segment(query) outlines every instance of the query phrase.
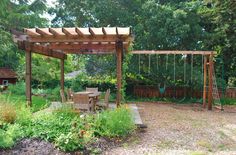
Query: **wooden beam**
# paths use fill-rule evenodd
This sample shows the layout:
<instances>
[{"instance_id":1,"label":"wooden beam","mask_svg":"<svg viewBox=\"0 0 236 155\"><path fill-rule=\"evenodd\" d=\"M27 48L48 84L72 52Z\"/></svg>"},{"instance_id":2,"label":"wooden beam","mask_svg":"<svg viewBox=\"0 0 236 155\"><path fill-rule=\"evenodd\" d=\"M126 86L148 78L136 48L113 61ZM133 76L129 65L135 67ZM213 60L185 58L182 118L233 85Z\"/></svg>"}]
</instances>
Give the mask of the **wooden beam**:
<instances>
[{"instance_id":1,"label":"wooden beam","mask_svg":"<svg viewBox=\"0 0 236 155\"><path fill-rule=\"evenodd\" d=\"M65 36L55 37L51 36L45 37L30 37L28 38L28 42L34 43L33 42L39 43L43 43L64 42L116 42L118 40L122 40L124 42L132 42L132 38L129 36L119 36L119 37L115 35L105 35L107 36L101 35L97 35L93 37L94 36L89 35L85 35L82 37L78 35L72 35L70 32L63 29L63 33L67 34Z\"/></svg>"},{"instance_id":2,"label":"wooden beam","mask_svg":"<svg viewBox=\"0 0 236 155\"><path fill-rule=\"evenodd\" d=\"M60 81L61 89L64 93L64 59L61 59L60 62L61 74Z\"/></svg>"},{"instance_id":3,"label":"wooden beam","mask_svg":"<svg viewBox=\"0 0 236 155\"><path fill-rule=\"evenodd\" d=\"M78 28L76 28L75 31L76 31L78 35L83 36L84 35L80 29Z\"/></svg>"},{"instance_id":4,"label":"wooden beam","mask_svg":"<svg viewBox=\"0 0 236 155\"><path fill-rule=\"evenodd\" d=\"M38 33L37 33L35 28L31 28L33 29L24 29L24 32L29 36L34 37L38 37L42 36Z\"/></svg>"},{"instance_id":5,"label":"wooden beam","mask_svg":"<svg viewBox=\"0 0 236 155\"><path fill-rule=\"evenodd\" d=\"M27 104L28 106L32 106L32 97L31 84L32 68L31 70L32 66L31 64L32 62L32 54L30 50L31 49L27 49L25 53L27 54L25 55L26 61L26 74L25 78L26 86L26 98Z\"/></svg>"},{"instance_id":6,"label":"wooden beam","mask_svg":"<svg viewBox=\"0 0 236 155\"><path fill-rule=\"evenodd\" d=\"M63 35L63 34L66 35L64 33L62 34L62 30L61 29L59 33L59 28L49 28L49 32L53 34L55 36L59 36Z\"/></svg>"},{"instance_id":7,"label":"wooden beam","mask_svg":"<svg viewBox=\"0 0 236 155\"><path fill-rule=\"evenodd\" d=\"M62 28L62 32L67 36L71 37L75 36L69 31L69 28ZM41 38L41 40L42 40L42 39ZM38 40L38 42L39 42L39 41Z\"/></svg>"},{"instance_id":8,"label":"wooden beam","mask_svg":"<svg viewBox=\"0 0 236 155\"><path fill-rule=\"evenodd\" d=\"M104 35L107 35L107 33L104 27L102 27L102 31Z\"/></svg>"},{"instance_id":9,"label":"wooden beam","mask_svg":"<svg viewBox=\"0 0 236 155\"><path fill-rule=\"evenodd\" d=\"M207 90L207 58L208 57L204 56L204 75L203 79L204 77L203 90L203 108L206 108L206 96L207 98L206 94L207 96L206 90L207 92L206 88Z\"/></svg>"},{"instance_id":10,"label":"wooden beam","mask_svg":"<svg viewBox=\"0 0 236 155\"><path fill-rule=\"evenodd\" d=\"M79 43L80 44L50 44L49 47L50 49L55 50L80 50L84 49L91 50L95 49L96 50L103 50L101 49L108 50L114 50L115 48L115 44L90 44L92 43L87 44L83 44Z\"/></svg>"},{"instance_id":11,"label":"wooden beam","mask_svg":"<svg viewBox=\"0 0 236 155\"><path fill-rule=\"evenodd\" d=\"M141 50L143 51L136 50L138 51L133 51L130 53L135 54L187 54L202 55L206 55L217 54L213 51L178 51L178 50L176 51L172 50L174 51L170 50L155 50L157 51L153 50Z\"/></svg>"},{"instance_id":12,"label":"wooden beam","mask_svg":"<svg viewBox=\"0 0 236 155\"><path fill-rule=\"evenodd\" d=\"M87 55L85 54L89 55L92 54L90 55L97 54L95 55L102 54L100 55L111 54L115 54L115 51L110 51L112 50L107 51L103 50L64 50L65 53L72 54L82 54Z\"/></svg>"},{"instance_id":13,"label":"wooden beam","mask_svg":"<svg viewBox=\"0 0 236 155\"><path fill-rule=\"evenodd\" d=\"M117 74L117 91L116 102L116 106L119 107L122 99L122 93L121 95L122 91L122 59L123 47L123 43L122 41L118 41L117 43L116 41L116 47L117 63L117 68L116 66Z\"/></svg>"},{"instance_id":14,"label":"wooden beam","mask_svg":"<svg viewBox=\"0 0 236 155\"><path fill-rule=\"evenodd\" d=\"M64 55L64 53L53 50L52 50L47 46L37 45L33 45L32 48L32 52L47 56L60 59L66 59L67 57L65 53Z\"/></svg>"},{"instance_id":15,"label":"wooden beam","mask_svg":"<svg viewBox=\"0 0 236 155\"><path fill-rule=\"evenodd\" d=\"M209 78L208 76L209 80L208 95L208 110L212 110L213 98L213 55L212 53L209 57Z\"/></svg>"},{"instance_id":16,"label":"wooden beam","mask_svg":"<svg viewBox=\"0 0 236 155\"><path fill-rule=\"evenodd\" d=\"M89 27L89 31L93 37L94 36L96 35L94 31Z\"/></svg>"},{"instance_id":17,"label":"wooden beam","mask_svg":"<svg viewBox=\"0 0 236 155\"><path fill-rule=\"evenodd\" d=\"M42 29L36 28L36 32L42 35L42 36L47 37L53 36L54 35L50 33L48 28L42 28L44 29L40 28Z\"/></svg>"}]
</instances>

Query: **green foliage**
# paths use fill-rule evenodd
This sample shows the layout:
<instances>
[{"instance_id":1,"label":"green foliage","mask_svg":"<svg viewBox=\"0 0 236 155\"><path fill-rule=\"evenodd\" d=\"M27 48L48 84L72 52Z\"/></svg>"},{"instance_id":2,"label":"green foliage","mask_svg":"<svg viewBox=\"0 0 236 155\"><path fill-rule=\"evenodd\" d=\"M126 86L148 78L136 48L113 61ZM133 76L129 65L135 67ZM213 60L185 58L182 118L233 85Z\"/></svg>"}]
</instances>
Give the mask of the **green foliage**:
<instances>
[{"instance_id":1,"label":"green foliage","mask_svg":"<svg viewBox=\"0 0 236 155\"><path fill-rule=\"evenodd\" d=\"M80 91L85 90L86 87L98 87L99 89L99 91L103 91L103 92L107 90L107 89L111 89L112 92L115 92L116 90L115 85L116 87L116 80L109 76L103 77L98 76L94 77L83 75L81 75L72 80L71 88L75 91Z\"/></svg>"},{"instance_id":2,"label":"green foliage","mask_svg":"<svg viewBox=\"0 0 236 155\"><path fill-rule=\"evenodd\" d=\"M26 105L26 99L25 95L18 95L6 93L7 94L0 94L0 100L4 101L12 105L16 108L18 109L18 108L20 109L21 107ZM32 96L32 104L33 102L31 109L32 112L35 112L47 107L49 104L49 103L45 98L38 96Z\"/></svg>"},{"instance_id":3,"label":"green foliage","mask_svg":"<svg viewBox=\"0 0 236 155\"><path fill-rule=\"evenodd\" d=\"M3 124L5 125L1 128L0 129L0 148L8 148L12 147L15 143L16 140L20 139L23 135L23 131L21 130L21 126L18 124L12 124L14 125L7 124Z\"/></svg>"},{"instance_id":4,"label":"green foliage","mask_svg":"<svg viewBox=\"0 0 236 155\"><path fill-rule=\"evenodd\" d=\"M236 99L230 98L222 98L221 101L223 104L224 105L236 105Z\"/></svg>"},{"instance_id":5,"label":"green foliage","mask_svg":"<svg viewBox=\"0 0 236 155\"><path fill-rule=\"evenodd\" d=\"M132 132L135 128L135 123L134 125L133 119L129 110L129 109L124 106L113 110L109 110L105 111L98 115L98 118L96 124L97 127L100 135L104 136L113 137L120 136L124 136Z\"/></svg>"},{"instance_id":6,"label":"green foliage","mask_svg":"<svg viewBox=\"0 0 236 155\"><path fill-rule=\"evenodd\" d=\"M12 94L17 95L25 95L26 89L25 82L21 81L19 82L18 82L15 84L11 84L9 85L7 90Z\"/></svg>"},{"instance_id":7,"label":"green foliage","mask_svg":"<svg viewBox=\"0 0 236 155\"><path fill-rule=\"evenodd\" d=\"M65 135L66 134L62 134L57 138L56 138L55 142L55 146L59 147L61 150L66 151L70 151L77 150L78 148L82 149L83 147L82 143L82 139L79 137L78 133L74 133L70 132L69 133Z\"/></svg>"}]
</instances>

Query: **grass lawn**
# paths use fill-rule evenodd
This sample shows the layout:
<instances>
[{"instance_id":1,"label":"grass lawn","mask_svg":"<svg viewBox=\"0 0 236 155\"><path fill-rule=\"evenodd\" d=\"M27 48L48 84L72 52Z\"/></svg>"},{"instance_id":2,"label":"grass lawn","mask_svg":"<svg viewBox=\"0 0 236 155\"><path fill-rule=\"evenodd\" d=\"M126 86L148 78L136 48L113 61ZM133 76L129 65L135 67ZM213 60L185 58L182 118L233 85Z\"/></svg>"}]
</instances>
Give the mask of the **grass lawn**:
<instances>
[{"instance_id":1,"label":"grass lawn","mask_svg":"<svg viewBox=\"0 0 236 155\"><path fill-rule=\"evenodd\" d=\"M10 94L6 93L8 94L3 93L5 94L0 94L0 99L3 101L7 101L14 104L16 106L23 106L21 105L26 104L26 99L25 95L18 95ZM32 96L32 106L31 108L32 112L35 112L45 108L49 106L50 102L44 98L39 96Z\"/></svg>"}]
</instances>

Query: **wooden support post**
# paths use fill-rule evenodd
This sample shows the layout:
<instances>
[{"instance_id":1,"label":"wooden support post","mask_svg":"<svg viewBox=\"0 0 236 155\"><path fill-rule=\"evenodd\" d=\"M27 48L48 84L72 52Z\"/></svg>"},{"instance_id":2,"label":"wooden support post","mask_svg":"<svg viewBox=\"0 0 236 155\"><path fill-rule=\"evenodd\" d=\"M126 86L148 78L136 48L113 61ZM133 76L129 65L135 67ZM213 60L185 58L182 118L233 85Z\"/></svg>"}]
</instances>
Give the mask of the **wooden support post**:
<instances>
[{"instance_id":1,"label":"wooden support post","mask_svg":"<svg viewBox=\"0 0 236 155\"><path fill-rule=\"evenodd\" d=\"M117 63L117 69L116 67L117 71L117 93L116 102L116 106L119 107L121 102L122 96L121 92L122 86L122 60L123 46L123 42L121 41L117 41L116 43L116 47Z\"/></svg>"},{"instance_id":2,"label":"wooden support post","mask_svg":"<svg viewBox=\"0 0 236 155\"><path fill-rule=\"evenodd\" d=\"M64 59L60 59L60 63L61 73L60 86L61 84L61 89L64 93Z\"/></svg>"},{"instance_id":3,"label":"wooden support post","mask_svg":"<svg viewBox=\"0 0 236 155\"><path fill-rule=\"evenodd\" d=\"M213 98L213 94L212 96L213 90L213 55L212 53L209 57L209 72L208 70L209 74L209 78L208 76L209 80L208 95L208 110L212 110Z\"/></svg>"},{"instance_id":4,"label":"wooden support post","mask_svg":"<svg viewBox=\"0 0 236 155\"><path fill-rule=\"evenodd\" d=\"M31 89L31 83L32 71L31 67L32 68L31 64L32 58L32 54L29 48L28 50L27 48L25 57L26 59L26 74L25 78L26 84L26 96L27 104L28 106L32 106L32 98L31 94L32 96Z\"/></svg>"},{"instance_id":5,"label":"wooden support post","mask_svg":"<svg viewBox=\"0 0 236 155\"><path fill-rule=\"evenodd\" d=\"M207 58L208 57L204 56L204 75L203 79L204 77L203 90L203 108L206 108L206 100L207 94L206 93L207 89L206 91L207 87Z\"/></svg>"}]
</instances>

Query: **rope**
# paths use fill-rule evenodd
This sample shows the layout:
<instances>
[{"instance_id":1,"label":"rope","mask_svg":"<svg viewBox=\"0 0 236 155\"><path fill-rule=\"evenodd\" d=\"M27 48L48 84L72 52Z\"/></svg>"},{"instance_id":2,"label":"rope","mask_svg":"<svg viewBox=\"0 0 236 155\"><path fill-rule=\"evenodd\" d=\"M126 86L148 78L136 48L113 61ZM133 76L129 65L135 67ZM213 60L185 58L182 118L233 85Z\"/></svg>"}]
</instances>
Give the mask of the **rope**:
<instances>
[{"instance_id":1,"label":"rope","mask_svg":"<svg viewBox=\"0 0 236 155\"><path fill-rule=\"evenodd\" d=\"M151 61L151 55L149 53L149 70L148 71L150 75L150 73Z\"/></svg>"},{"instance_id":2,"label":"rope","mask_svg":"<svg viewBox=\"0 0 236 155\"><path fill-rule=\"evenodd\" d=\"M168 53L166 56L166 72L168 68Z\"/></svg>"},{"instance_id":3,"label":"rope","mask_svg":"<svg viewBox=\"0 0 236 155\"><path fill-rule=\"evenodd\" d=\"M187 62L186 61L187 55L185 55L184 60L184 84L186 84L186 64Z\"/></svg>"},{"instance_id":4,"label":"rope","mask_svg":"<svg viewBox=\"0 0 236 155\"><path fill-rule=\"evenodd\" d=\"M191 100L193 97L192 98L193 95L193 53L191 56Z\"/></svg>"},{"instance_id":5,"label":"rope","mask_svg":"<svg viewBox=\"0 0 236 155\"><path fill-rule=\"evenodd\" d=\"M158 61L159 63L158 58L160 56L157 55L156 54L157 58L157 71L159 70Z\"/></svg>"},{"instance_id":6,"label":"rope","mask_svg":"<svg viewBox=\"0 0 236 155\"><path fill-rule=\"evenodd\" d=\"M139 76L140 74L140 53L139 56L139 61L138 59L139 63Z\"/></svg>"},{"instance_id":7,"label":"rope","mask_svg":"<svg viewBox=\"0 0 236 155\"><path fill-rule=\"evenodd\" d=\"M176 55L174 53L174 84L176 80Z\"/></svg>"}]
</instances>

